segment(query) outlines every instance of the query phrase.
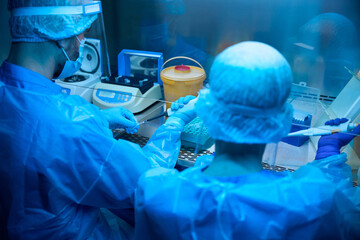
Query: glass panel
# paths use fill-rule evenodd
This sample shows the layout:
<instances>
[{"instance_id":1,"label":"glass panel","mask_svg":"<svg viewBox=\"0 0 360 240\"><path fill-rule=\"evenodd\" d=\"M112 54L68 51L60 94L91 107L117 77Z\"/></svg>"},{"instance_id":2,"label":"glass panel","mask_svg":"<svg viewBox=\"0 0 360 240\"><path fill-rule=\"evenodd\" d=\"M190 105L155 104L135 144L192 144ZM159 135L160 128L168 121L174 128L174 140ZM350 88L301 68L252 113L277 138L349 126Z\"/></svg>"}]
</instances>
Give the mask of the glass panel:
<instances>
[{"instance_id":1,"label":"glass panel","mask_svg":"<svg viewBox=\"0 0 360 240\"><path fill-rule=\"evenodd\" d=\"M155 82L157 81L158 73L158 58L147 57L139 56L130 56L130 63L131 65L130 70L130 74L131 76L142 75L146 77L150 77L151 79L155 78Z\"/></svg>"},{"instance_id":2,"label":"glass panel","mask_svg":"<svg viewBox=\"0 0 360 240\"><path fill-rule=\"evenodd\" d=\"M293 93L289 99L295 108L297 118L306 117L310 122L305 124L294 117L294 126L305 127L309 125L313 127L323 126L326 120L338 117L346 117L358 122L360 117L359 82L351 73L357 73L359 69L359 55L360 2L356 0L251 0L136 0L130 1L102 2L108 17L107 22L108 38L111 49L118 49L109 53L112 64L116 63L116 58L121 49L135 49L160 52L164 53L164 61L177 56L184 56L192 58L202 64L208 77L215 56L229 46L242 41L258 41L266 43L276 48L286 57L293 71L294 83L303 88L301 98L294 98ZM275 149L277 154L268 154L266 158L273 156L278 159L278 163L285 164L279 156L292 157L299 160L295 165L293 160L290 165L294 168L314 158L318 137L312 137L300 146L296 146L282 142L277 147L270 147L266 149ZM306 100L307 89L316 92L316 99ZM210 75L205 81L205 87L209 81Z\"/></svg>"}]
</instances>

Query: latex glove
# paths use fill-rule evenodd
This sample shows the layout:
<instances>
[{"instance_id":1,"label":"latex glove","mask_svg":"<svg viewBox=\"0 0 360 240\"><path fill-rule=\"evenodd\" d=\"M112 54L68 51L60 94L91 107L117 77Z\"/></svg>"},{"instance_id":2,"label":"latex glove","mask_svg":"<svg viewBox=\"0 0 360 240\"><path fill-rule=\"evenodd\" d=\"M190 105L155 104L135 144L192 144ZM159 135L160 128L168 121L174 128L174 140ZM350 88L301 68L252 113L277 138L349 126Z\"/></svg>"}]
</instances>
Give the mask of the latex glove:
<instances>
[{"instance_id":1,"label":"latex glove","mask_svg":"<svg viewBox=\"0 0 360 240\"><path fill-rule=\"evenodd\" d=\"M132 112L123 107L113 107L115 108L104 109L106 110L101 110L108 122L111 129L123 128L128 133L133 134L137 132L140 126L138 122Z\"/></svg>"},{"instance_id":2,"label":"latex glove","mask_svg":"<svg viewBox=\"0 0 360 240\"><path fill-rule=\"evenodd\" d=\"M344 146L351 142L350 141L354 139L355 135L359 135L360 133L360 125L350 132L352 134L342 133L337 133L330 135L323 136L319 139L317 153L315 159L320 159L327 158L327 157L335 155L340 154L340 149ZM325 125L335 126L339 125L348 121L348 119L344 118L335 118L337 119L330 120L325 123Z\"/></svg>"},{"instance_id":3,"label":"latex glove","mask_svg":"<svg viewBox=\"0 0 360 240\"><path fill-rule=\"evenodd\" d=\"M188 95L184 97L181 97L177 100L171 104L171 109L172 111L176 111L181 108L182 108L190 101L196 98L197 97L190 95Z\"/></svg>"},{"instance_id":4,"label":"latex glove","mask_svg":"<svg viewBox=\"0 0 360 240\"><path fill-rule=\"evenodd\" d=\"M169 119L172 118L177 118L181 119L184 123L184 125L185 125L191 121L196 117L196 113L194 105L187 105L191 100L196 101L194 96L188 95L189 96L181 97L173 103L171 105L171 110L175 112L175 113L172 114Z\"/></svg>"}]
</instances>

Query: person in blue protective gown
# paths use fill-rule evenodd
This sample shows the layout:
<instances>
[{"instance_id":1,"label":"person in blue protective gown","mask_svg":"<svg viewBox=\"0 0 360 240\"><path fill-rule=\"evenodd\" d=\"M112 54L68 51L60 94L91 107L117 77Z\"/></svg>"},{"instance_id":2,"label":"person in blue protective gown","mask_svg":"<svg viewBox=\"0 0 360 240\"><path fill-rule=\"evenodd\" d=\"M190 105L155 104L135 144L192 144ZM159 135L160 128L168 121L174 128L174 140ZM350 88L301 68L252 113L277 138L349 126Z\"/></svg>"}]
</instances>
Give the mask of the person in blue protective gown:
<instances>
[{"instance_id":1,"label":"person in blue protective gown","mask_svg":"<svg viewBox=\"0 0 360 240\"><path fill-rule=\"evenodd\" d=\"M180 148L179 137L186 122L178 117L179 112L170 117L154 134L146 146L141 149L138 145L122 140L114 140L111 128L124 128L130 133L137 132L138 124L132 112L121 107L103 110L89 103L80 97L63 94L61 87L52 82L53 78L70 76L80 67L83 54L84 33L98 17L96 10L101 10L100 2L76 0L62 0L32 1L10 0L8 5L11 12L10 26L12 37L12 47L8 59L1 64L0 71L0 152L1 200L0 204L2 239L9 237L13 239L115 239L132 238L133 227L106 209L111 209L120 215L133 209L134 192L139 176L153 166L174 167Z\"/></svg>"},{"instance_id":2,"label":"person in blue protective gown","mask_svg":"<svg viewBox=\"0 0 360 240\"><path fill-rule=\"evenodd\" d=\"M356 72L359 64L359 34L358 30L352 21L341 14L335 13L323 13L311 19L299 28L296 35L288 40L284 53L292 68L295 83L305 82L308 86L321 89L321 94L335 98L350 80L352 76L346 68L350 69L351 71Z\"/></svg>"},{"instance_id":3,"label":"person in blue protective gown","mask_svg":"<svg viewBox=\"0 0 360 240\"><path fill-rule=\"evenodd\" d=\"M339 148L350 141L353 137L335 144L332 138L342 139L344 135L333 135L322 140L318 152L317 159L293 172L275 172L263 169L261 162L266 143L277 142L289 133L292 117L292 107L286 100L291 89L292 76L289 64L279 52L270 46L259 42L243 42L230 47L225 50L216 57L210 73L210 89L201 90L194 108L186 104L191 98L182 98L172 105L172 110L181 109L188 117L197 115L202 119L210 134L215 140L215 155L209 165L190 168L180 172L173 169L158 168L147 171L139 180L135 196L135 239L360 239L360 193L358 188L353 188L350 167L345 164L346 154L340 154ZM353 134L360 134L359 126ZM337 120L328 124L334 125L339 124Z\"/></svg>"}]
</instances>

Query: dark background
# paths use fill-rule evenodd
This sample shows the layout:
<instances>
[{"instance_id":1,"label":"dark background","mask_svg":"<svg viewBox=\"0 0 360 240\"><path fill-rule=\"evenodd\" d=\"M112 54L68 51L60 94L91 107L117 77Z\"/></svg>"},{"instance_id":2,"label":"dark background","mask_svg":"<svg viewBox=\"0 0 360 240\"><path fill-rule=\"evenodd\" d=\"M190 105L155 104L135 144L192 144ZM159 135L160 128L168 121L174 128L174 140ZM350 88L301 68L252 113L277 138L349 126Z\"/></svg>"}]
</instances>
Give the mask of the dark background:
<instances>
[{"instance_id":1,"label":"dark background","mask_svg":"<svg viewBox=\"0 0 360 240\"><path fill-rule=\"evenodd\" d=\"M117 65L117 55L123 48L134 49L143 49L140 33L140 23L153 19L159 22L165 21L169 22L169 31L174 41L179 34L192 46L205 52L210 59L205 65L211 64L211 58L228 46L235 43L246 40L255 40L267 43L282 51L288 39L296 34L299 27L318 14L328 12L340 13L348 18L360 29L360 1L356 0L238 0L184 0L186 8L185 13L177 15L170 12L165 0L103 0L102 4L111 65ZM8 28L8 20L10 15L7 9L7 0L1 0L0 11L1 24L0 53L1 63L8 55L11 40ZM170 57L166 55L166 50L164 48L165 58Z\"/></svg>"}]
</instances>

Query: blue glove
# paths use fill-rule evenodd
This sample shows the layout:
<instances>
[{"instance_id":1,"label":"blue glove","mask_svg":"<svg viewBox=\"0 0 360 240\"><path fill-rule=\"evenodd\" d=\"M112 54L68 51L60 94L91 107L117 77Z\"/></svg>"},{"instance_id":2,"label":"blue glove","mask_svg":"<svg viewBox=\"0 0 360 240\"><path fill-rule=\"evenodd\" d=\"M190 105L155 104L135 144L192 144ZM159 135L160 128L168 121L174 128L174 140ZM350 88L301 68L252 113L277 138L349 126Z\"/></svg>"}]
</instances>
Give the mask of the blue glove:
<instances>
[{"instance_id":1,"label":"blue glove","mask_svg":"<svg viewBox=\"0 0 360 240\"><path fill-rule=\"evenodd\" d=\"M115 108L111 108L103 110L102 111L103 114L109 123L109 127L112 129L122 128L126 130L126 132L132 134L137 132L139 128L139 126L138 122L132 112L123 107L113 107Z\"/></svg>"},{"instance_id":2,"label":"blue glove","mask_svg":"<svg viewBox=\"0 0 360 240\"><path fill-rule=\"evenodd\" d=\"M182 108L190 101L196 98L197 97L190 95L188 95L184 97L181 97L177 100L171 104L171 110L175 112L176 111L181 108Z\"/></svg>"},{"instance_id":3,"label":"blue glove","mask_svg":"<svg viewBox=\"0 0 360 240\"><path fill-rule=\"evenodd\" d=\"M319 139L317 153L315 159L321 159L329 157L335 155L340 154L340 150L343 146L347 145L350 141L354 139L355 135L359 135L360 133L360 125L359 125L351 132L350 133L352 134L342 133L337 133L330 135L323 136ZM335 118L337 119L330 120L325 123L325 125L336 126L342 123L344 123L348 121L348 119L344 118Z\"/></svg>"},{"instance_id":4,"label":"blue glove","mask_svg":"<svg viewBox=\"0 0 360 240\"><path fill-rule=\"evenodd\" d=\"M171 110L175 112L175 113L171 115L169 119L172 118L177 118L181 119L184 123L184 125L185 125L191 121L196 117L196 113L195 109L194 104L191 104L187 105L190 101L195 99L196 97L189 95L185 97L181 97L173 103L171 105Z\"/></svg>"}]
</instances>

